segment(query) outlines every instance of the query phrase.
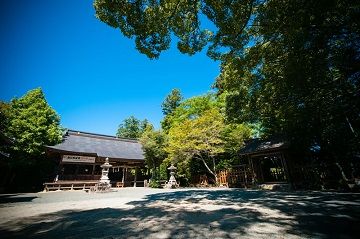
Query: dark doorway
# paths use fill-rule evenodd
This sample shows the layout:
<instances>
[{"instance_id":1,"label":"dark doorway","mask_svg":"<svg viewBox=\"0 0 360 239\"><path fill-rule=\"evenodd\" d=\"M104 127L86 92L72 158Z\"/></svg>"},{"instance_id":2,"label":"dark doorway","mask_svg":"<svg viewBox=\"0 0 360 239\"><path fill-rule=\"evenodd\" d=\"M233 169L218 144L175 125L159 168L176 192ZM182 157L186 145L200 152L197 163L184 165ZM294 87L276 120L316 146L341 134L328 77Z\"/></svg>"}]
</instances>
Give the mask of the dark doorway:
<instances>
[{"instance_id":1,"label":"dark doorway","mask_svg":"<svg viewBox=\"0 0 360 239\"><path fill-rule=\"evenodd\" d=\"M267 156L259 158L259 161L261 173L263 180L264 183L277 182L285 182L287 181L284 164L282 158L279 156L273 155L275 156Z\"/></svg>"}]
</instances>

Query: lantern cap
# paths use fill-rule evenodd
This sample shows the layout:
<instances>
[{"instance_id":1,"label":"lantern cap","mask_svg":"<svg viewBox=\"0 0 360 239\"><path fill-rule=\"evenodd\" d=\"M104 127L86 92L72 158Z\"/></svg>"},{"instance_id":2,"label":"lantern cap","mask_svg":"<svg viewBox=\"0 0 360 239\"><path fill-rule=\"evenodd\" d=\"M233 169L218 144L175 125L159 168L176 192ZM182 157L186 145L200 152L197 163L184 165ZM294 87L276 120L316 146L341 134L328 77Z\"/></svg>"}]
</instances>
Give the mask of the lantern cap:
<instances>
[{"instance_id":1,"label":"lantern cap","mask_svg":"<svg viewBox=\"0 0 360 239\"><path fill-rule=\"evenodd\" d=\"M170 170L176 170L177 168L173 165L172 165L167 169Z\"/></svg>"}]
</instances>

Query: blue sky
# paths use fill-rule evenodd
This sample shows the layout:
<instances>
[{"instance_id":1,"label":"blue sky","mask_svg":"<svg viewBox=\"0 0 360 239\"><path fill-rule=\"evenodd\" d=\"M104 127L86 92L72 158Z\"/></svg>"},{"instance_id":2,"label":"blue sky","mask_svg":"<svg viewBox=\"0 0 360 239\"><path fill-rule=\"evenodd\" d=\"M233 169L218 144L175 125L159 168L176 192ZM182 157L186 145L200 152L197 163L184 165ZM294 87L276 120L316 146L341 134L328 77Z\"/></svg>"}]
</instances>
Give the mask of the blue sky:
<instances>
[{"instance_id":1,"label":"blue sky","mask_svg":"<svg viewBox=\"0 0 360 239\"><path fill-rule=\"evenodd\" d=\"M148 118L157 128L162 117L161 104L166 95L174 88L179 88L186 98L208 92L219 72L219 63L211 60L203 52L191 57L179 53L175 47L163 53L158 60L150 60L135 49L133 40L124 37L118 29L113 29L95 18L91 0L72 1L54 0L49 1L45 0L19 1L0 1L0 78L1 82L0 95L0 100L7 101L14 97L20 97L29 90L38 87L42 88L50 105L57 111L61 118L61 123L63 127L84 131L114 135L119 124L125 118L132 115L140 119Z\"/></svg>"}]
</instances>

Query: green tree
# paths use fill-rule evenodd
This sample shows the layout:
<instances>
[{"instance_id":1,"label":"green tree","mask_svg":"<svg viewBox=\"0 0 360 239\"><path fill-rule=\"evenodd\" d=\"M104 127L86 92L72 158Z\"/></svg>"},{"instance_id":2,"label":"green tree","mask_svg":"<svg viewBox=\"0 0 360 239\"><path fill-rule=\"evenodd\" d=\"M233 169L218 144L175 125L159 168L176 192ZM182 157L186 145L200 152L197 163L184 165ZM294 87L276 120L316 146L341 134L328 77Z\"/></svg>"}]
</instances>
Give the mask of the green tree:
<instances>
[{"instance_id":1,"label":"green tree","mask_svg":"<svg viewBox=\"0 0 360 239\"><path fill-rule=\"evenodd\" d=\"M218 54L216 51L219 47L227 47L236 44L237 47L244 45L244 30L253 13L264 1L249 0L235 1L212 0L208 1L191 1L177 0L155 1L134 1L124 0L120 1L94 0L94 6L96 13L96 17L110 26L115 28L119 28L126 37L135 39L136 46L137 50L151 58L155 58L159 57L160 53L170 47L171 39L171 35L175 36L178 40L177 47L181 52L191 55L201 50L210 42L208 54L214 56ZM208 29L203 29L200 20L206 16L218 29L212 31Z\"/></svg>"},{"instance_id":2,"label":"green tree","mask_svg":"<svg viewBox=\"0 0 360 239\"><path fill-rule=\"evenodd\" d=\"M0 101L0 131L4 133L8 124L9 116L10 104L6 102Z\"/></svg>"},{"instance_id":3,"label":"green tree","mask_svg":"<svg viewBox=\"0 0 360 239\"><path fill-rule=\"evenodd\" d=\"M171 127L175 126L187 119L195 118L199 116L204 112L215 107L218 108L221 106L214 94L205 94L207 95L193 97L185 100L179 104L179 105L172 113L165 116L161 123L162 127L166 133L169 131Z\"/></svg>"},{"instance_id":4,"label":"green tree","mask_svg":"<svg viewBox=\"0 0 360 239\"><path fill-rule=\"evenodd\" d=\"M142 132L146 132L144 131L148 128L153 129L153 125L146 119L145 119L141 121L140 122L140 128Z\"/></svg>"},{"instance_id":5,"label":"green tree","mask_svg":"<svg viewBox=\"0 0 360 239\"><path fill-rule=\"evenodd\" d=\"M224 95L227 120L238 123L246 122L261 123L265 135L278 134L284 135L300 151L308 151L313 148L318 148L323 159L347 164L359 154L360 96L359 70L360 60L360 26L359 5L358 1L338 0L276 0L247 0L229 1L217 0L179 1L175 0L159 1L119 1L95 0L94 5L97 18L115 28L119 28L125 36L135 39L137 50L151 58L157 58L162 51L169 48L172 36L178 39L178 48L182 53L193 54L208 45L207 55L221 61L221 71L216 83L219 93ZM214 25L211 30L202 28L200 20L206 18Z\"/></svg>"},{"instance_id":6,"label":"green tree","mask_svg":"<svg viewBox=\"0 0 360 239\"><path fill-rule=\"evenodd\" d=\"M2 101L0 101L0 142L1 140L0 147L0 159L6 161L8 160L4 160L8 157L4 156L5 155L9 156L10 148L9 144L11 143L5 134L6 128L8 126L10 109L10 104ZM0 186L4 186L2 185L1 185L4 181L3 179L3 182L0 182ZM3 162L0 164L5 165L7 164Z\"/></svg>"},{"instance_id":7,"label":"green tree","mask_svg":"<svg viewBox=\"0 0 360 239\"><path fill-rule=\"evenodd\" d=\"M183 99L183 98L179 89L174 89L170 92L169 96L168 94L162 104L162 111L165 116L172 113L180 104L180 103Z\"/></svg>"},{"instance_id":8,"label":"green tree","mask_svg":"<svg viewBox=\"0 0 360 239\"><path fill-rule=\"evenodd\" d=\"M45 145L54 145L62 141L62 130L60 126L60 119L56 112L49 106L41 89L37 88L28 92L20 98L13 98L10 103L1 104L1 124L2 131L5 135L13 140L13 143L4 151L10 153L10 159L6 161L7 172L5 189L12 192L23 191L37 191L41 189L44 181L54 169L55 165L52 160L45 160Z\"/></svg>"},{"instance_id":9,"label":"green tree","mask_svg":"<svg viewBox=\"0 0 360 239\"><path fill-rule=\"evenodd\" d=\"M292 143L293 149L299 152L309 152L316 147L322 160L332 161L339 165L343 163L345 167L351 165L359 151L360 145L358 135L360 120L358 116L360 112L359 90L359 71L360 55L359 48L360 36L358 14L359 4L351 1L308 1L305 5L298 1L287 1L270 1L260 6L254 14L254 22L247 28L252 44L240 49L240 53L235 50L224 55L221 66L221 73L217 81L217 86L226 98L226 110L228 118L236 122L251 121L260 121L267 135L282 134Z\"/></svg>"},{"instance_id":10,"label":"green tree","mask_svg":"<svg viewBox=\"0 0 360 239\"><path fill-rule=\"evenodd\" d=\"M226 124L224 128L222 134L223 139L225 144L224 145L224 150L233 156L237 157L237 154L242 147L243 149L246 140L247 140L253 135L253 131L251 127L245 124Z\"/></svg>"},{"instance_id":11,"label":"green tree","mask_svg":"<svg viewBox=\"0 0 360 239\"><path fill-rule=\"evenodd\" d=\"M145 157L146 163L152 170L152 178L154 181L157 177L156 172L158 172L160 165L167 156L167 154L165 150L165 147L167 142L167 138L165 134L161 131L159 130L155 130L151 127L147 127L146 129L140 138L140 142L144 151L144 155Z\"/></svg>"},{"instance_id":12,"label":"green tree","mask_svg":"<svg viewBox=\"0 0 360 239\"><path fill-rule=\"evenodd\" d=\"M117 137L133 138L135 139L140 138L143 133L147 127L152 127L151 123L146 119L142 121L138 119L133 116L131 116L127 118L119 125L117 133Z\"/></svg>"},{"instance_id":13,"label":"green tree","mask_svg":"<svg viewBox=\"0 0 360 239\"><path fill-rule=\"evenodd\" d=\"M18 156L18 157L35 158L44 155L44 145L54 145L61 142L62 134L62 130L60 126L60 118L54 110L49 106L41 89L37 88L38 89L31 90L21 98L15 98L11 101L8 118L8 124L5 130L7 136L15 139L13 149Z\"/></svg>"},{"instance_id":14,"label":"green tree","mask_svg":"<svg viewBox=\"0 0 360 239\"><path fill-rule=\"evenodd\" d=\"M181 123L171 128L169 132L169 143L167 147L167 151L170 159L179 164L186 164L183 166L188 167L189 160L194 158L201 161L210 174L212 174L217 182L216 167L215 159L217 155L224 152L224 142L222 138L222 132L224 128L223 116L221 114L218 109L214 108L205 111L202 115L192 119L186 119Z\"/></svg>"}]
</instances>

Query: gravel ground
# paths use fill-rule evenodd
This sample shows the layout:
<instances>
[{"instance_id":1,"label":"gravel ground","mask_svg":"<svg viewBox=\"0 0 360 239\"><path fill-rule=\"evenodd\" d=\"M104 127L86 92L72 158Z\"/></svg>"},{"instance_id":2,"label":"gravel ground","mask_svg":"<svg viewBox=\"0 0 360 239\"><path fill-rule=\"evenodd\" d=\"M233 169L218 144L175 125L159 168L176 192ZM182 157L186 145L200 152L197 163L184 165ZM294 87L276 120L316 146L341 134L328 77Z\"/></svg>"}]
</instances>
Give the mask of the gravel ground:
<instances>
[{"instance_id":1,"label":"gravel ground","mask_svg":"<svg viewBox=\"0 0 360 239\"><path fill-rule=\"evenodd\" d=\"M55 192L0 195L0 238L178 238L354 238L360 238L360 194L355 194L328 192L277 192L254 190L226 189L180 189L174 190L139 188L122 188L109 193L88 193L81 191L63 191Z\"/></svg>"}]
</instances>

